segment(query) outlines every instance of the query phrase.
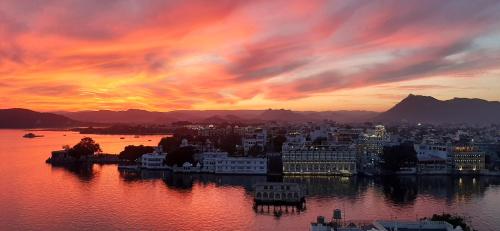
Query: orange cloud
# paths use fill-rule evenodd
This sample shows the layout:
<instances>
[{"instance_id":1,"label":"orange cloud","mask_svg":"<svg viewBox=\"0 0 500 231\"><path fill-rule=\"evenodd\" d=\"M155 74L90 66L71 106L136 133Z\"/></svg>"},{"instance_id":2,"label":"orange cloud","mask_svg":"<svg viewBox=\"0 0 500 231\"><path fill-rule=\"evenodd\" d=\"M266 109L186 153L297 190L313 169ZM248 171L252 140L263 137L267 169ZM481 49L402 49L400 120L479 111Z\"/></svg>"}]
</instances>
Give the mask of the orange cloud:
<instances>
[{"instance_id":1,"label":"orange cloud","mask_svg":"<svg viewBox=\"0 0 500 231\"><path fill-rule=\"evenodd\" d=\"M500 39L500 3L493 1L470 2L444 1L411 1L402 3L397 1L225 1L79 1L0 1L0 107L22 107L43 110L119 109L138 108L156 110L211 108L228 109L256 105L267 108L277 105L300 109L324 109L326 96L337 97L339 92L351 89L353 110L362 105L375 110L382 110L393 102L379 103L373 99L387 100L405 95L411 90L434 93L436 84L417 82L432 78L448 78L453 81L438 84L444 88L461 89L460 94L447 97L470 95L500 101L500 94L483 93L486 78L495 86L499 81L491 81L490 75L499 69L500 45L494 42ZM390 93L376 93L368 87L386 84L399 85ZM459 73L482 73L466 79ZM409 81L418 81L412 85L404 84ZM466 83L473 86L456 88ZM345 104L338 108L347 109Z\"/></svg>"}]
</instances>

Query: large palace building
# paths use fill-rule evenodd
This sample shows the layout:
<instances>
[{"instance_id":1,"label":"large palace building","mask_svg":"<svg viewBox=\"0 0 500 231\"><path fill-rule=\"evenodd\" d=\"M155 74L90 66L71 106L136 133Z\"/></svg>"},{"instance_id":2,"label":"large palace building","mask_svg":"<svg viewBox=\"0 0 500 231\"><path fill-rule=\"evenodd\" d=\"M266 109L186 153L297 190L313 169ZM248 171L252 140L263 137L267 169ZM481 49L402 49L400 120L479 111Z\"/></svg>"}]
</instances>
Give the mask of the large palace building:
<instances>
[{"instance_id":1,"label":"large palace building","mask_svg":"<svg viewBox=\"0 0 500 231\"><path fill-rule=\"evenodd\" d=\"M283 169L283 174L328 175L351 175L357 173L356 162L356 151L353 146L341 145L305 145L303 146L290 148L283 151L282 155Z\"/></svg>"}]
</instances>

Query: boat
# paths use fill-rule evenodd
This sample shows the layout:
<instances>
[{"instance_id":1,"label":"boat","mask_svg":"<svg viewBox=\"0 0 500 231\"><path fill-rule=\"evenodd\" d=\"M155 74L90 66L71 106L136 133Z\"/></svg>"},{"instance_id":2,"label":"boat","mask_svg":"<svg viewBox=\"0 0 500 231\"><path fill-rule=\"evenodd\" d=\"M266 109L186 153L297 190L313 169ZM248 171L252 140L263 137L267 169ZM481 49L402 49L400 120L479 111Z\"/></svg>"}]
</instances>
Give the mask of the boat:
<instances>
[{"instance_id":1,"label":"boat","mask_svg":"<svg viewBox=\"0 0 500 231\"><path fill-rule=\"evenodd\" d=\"M22 136L25 138L30 138L43 137L43 135L37 135L33 133L28 133Z\"/></svg>"}]
</instances>

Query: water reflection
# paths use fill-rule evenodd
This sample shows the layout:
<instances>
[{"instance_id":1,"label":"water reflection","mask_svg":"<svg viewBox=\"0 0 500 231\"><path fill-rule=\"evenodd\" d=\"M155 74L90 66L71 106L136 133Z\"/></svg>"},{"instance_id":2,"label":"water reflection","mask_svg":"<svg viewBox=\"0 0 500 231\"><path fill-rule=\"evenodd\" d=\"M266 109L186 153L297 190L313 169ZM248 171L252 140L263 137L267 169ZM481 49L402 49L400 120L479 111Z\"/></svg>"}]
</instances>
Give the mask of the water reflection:
<instances>
[{"instance_id":1,"label":"water reflection","mask_svg":"<svg viewBox=\"0 0 500 231\"><path fill-rule=\"evenodd\" d=\"M368 178L358 177L349 177L333 176L323 177L319 176L309 177L296 177L298 176L288 177L288 176L283 178L283 182L292 183L297 183L303 187L306 191L306 195L310 197L335 197L351 199L355 199L366 190L369 184Z\"/></svg>"},{"instance_id":2,"label":"water reflection","mask_svg":"<svg viewBox=\"0 0 500 231\"><path fill-rule=\"evenodd\" d=\"M225 175L203 174L190 174L174 173L166 171L144 170L138 171L120 171L120 177L126 182L130 182L144 180L163 180L169 189L185 191L191 190L195 184L199 184L204 185L213 184L218 187L239 187L244 188L246 192L251 192L253 184L260 182L265 182L269 179L265 176L255 175Z\"/></svg>"},{"instance_id":3,"label":"water reflection","mask_svg":"<svg viewBox=\"0 0 500 231\"><path fill-rule=\"evenodd\" d=\"M50 164L52 169L55 170L63 170L71 175L75 176L83 182L88 182L92 181L95 177L96 176L96 172L93 167L94 167L93 164L85 163L73 163L71 164Z\"/></svg>"},{"instance_id":4,"label":"water reflection","mask_svg":"<svg viewBox=\"0 0 500 231\"><path fill-rule=\"evenodd\" d=\"M402 206L407 205L413 205L417 197L418 191L417 181L418 181L417 177L413 176L388 176L380 179L380 184L385 197L390 203Z\"/></svg>"},{"instance_id":5,"label":"water reflection","mask_svg":"<svg viewBox=\"0 0 500 231\"><path fill-rule=\"evenodd\" d=\"M142 170L137 172L128 172L120 171L120 177L126 182L130 182L144 180L163 180L168 189L180 191L190 191L195 184L207 185L212 184L218 187L236 187L243 188L247 194L251 194L253 190L252 186L256 183L261 182L275 182L298 183L303 187L306 192L306 198L327 199L346 199L354 202L364 195L370 188L374 189L376 193L382 197L390 204L398 206L409 206L413 205L419 196L431 197L436 199L443 200L450 204L456 199L463 200L469 200L475 197L482 197L487 189L493 185L500 185L500 178L490 177L482 177L464 176L460 177L446 176L401 176L379 177L371 178L359 176L347 177L336 177L332 176L328 177L299 177L295 176L275 177L244 175L186 174L178 174L169 172L161 171Z\"/></svg>"}]
</instances>

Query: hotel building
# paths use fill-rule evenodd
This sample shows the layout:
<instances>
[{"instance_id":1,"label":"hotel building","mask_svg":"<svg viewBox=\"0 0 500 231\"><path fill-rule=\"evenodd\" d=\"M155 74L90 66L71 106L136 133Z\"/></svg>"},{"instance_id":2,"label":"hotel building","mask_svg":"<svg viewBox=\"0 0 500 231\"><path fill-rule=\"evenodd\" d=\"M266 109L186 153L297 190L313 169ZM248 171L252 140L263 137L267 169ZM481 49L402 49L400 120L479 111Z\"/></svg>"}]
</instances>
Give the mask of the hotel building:
<instances>
[{"instance_id":1,"label":"hotel building","mask_svg":"<svg viewBox=\"0 0 500 231\"><path fill-rule=\"evenodd\" d=\"M300 174L323 175L351 175L357 173L356 164L356 150L354 146L338 145L320 145L316 146L305 146L290 148L282 151L283 173L286 174Z\"/></svg>"},{"instance_id":2,"label":"hotel building","mask_svg":"<svg viewBox=\"0 0 500 231\"><path fill-rule=\"evenodd\" d=\"M477 173L484 169L485 169L485 156L484 152L479 151L478 147L468 146L455 146L452 153L453 157L453 163L455 171L459 173Z\"/></svg>"}]
</instances>

